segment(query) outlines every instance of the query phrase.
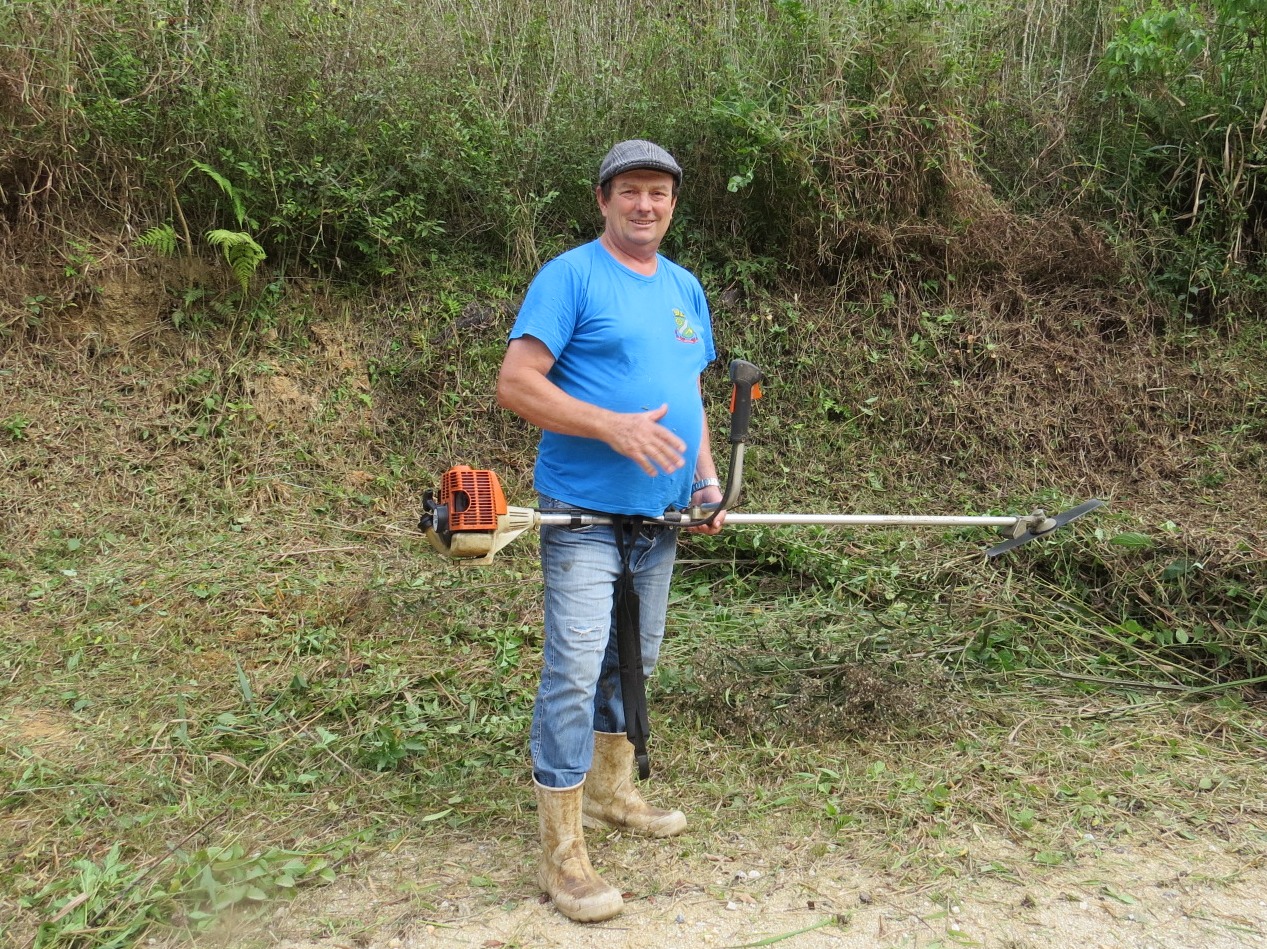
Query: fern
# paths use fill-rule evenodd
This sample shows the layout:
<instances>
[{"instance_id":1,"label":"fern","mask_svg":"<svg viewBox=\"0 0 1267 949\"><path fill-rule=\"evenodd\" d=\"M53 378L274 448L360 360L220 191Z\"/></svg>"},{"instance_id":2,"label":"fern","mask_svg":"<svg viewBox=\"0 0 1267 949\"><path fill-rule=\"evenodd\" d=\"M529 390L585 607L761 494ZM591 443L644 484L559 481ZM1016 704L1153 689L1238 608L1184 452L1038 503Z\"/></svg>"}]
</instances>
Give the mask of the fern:
<instances>
[{"instance_id":1,"label":"fern","mask_svg":"<svg viewBox=\"0 0 1267 949\"><path fill-rule=\"evenodd\" d=\"M250 280L266 257L266 253L249 233L224 229L214 229L207 232L206 237L209 243L221 248L231 269L241 284L243 293L247 292Z\"/></svg>"},{"instance_id":2,"label":"fern","mask_svg":"<svg viewBox=\"0 0 1267 949\"><path fill-rule=\"evenodd\" d=\"M239 227L254 227L256 223L247 217L243 200L240 194L230 181L212 167L200 161L192 161L192 167L202 172L218 185L232 203L236 221Z\"/></svg>"},{"instance_id":3,"label":"fern","mask_svg":"<svg viewBox=\"0 0 1267 949\"><path fill-rule=\"evenodd\" d=\"M133 241L135 246L152 248L160 255L164 257L171 257L175 255L179 239L172 224L168 223L153 227Z\"/></svg>"}]
</instances>

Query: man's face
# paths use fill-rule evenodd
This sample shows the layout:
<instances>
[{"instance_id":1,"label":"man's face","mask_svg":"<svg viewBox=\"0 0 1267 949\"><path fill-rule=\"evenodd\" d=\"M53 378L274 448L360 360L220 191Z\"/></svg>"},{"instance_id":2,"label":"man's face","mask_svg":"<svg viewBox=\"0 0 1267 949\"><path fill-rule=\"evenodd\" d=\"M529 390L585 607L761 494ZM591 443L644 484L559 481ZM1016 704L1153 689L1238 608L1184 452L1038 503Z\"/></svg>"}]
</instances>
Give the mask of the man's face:
<instances>
[{"instance_id":1,"label":"man's face","mask_svg":"<svg viewBox=\"0 0 1267 949\"><path fill-rule=\"evenodd\" d=\"M633 170L612 178L610 198L603 198L602 189L598 189L598 203L606 224L606 235L620 250L635 256L656 251L669 226L677 200L673 193L674 178L668 173L650 170Z\"/></svg>"}]
</instances>

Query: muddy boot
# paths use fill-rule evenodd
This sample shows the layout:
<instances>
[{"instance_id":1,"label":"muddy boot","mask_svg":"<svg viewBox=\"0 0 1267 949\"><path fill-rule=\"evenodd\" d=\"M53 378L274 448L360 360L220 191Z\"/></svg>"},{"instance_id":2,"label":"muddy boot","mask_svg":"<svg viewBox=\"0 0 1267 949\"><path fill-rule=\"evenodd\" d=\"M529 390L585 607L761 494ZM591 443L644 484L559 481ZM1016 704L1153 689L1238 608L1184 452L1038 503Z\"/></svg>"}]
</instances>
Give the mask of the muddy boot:
<instances>
[{"instance_id":1,"label":"muddy boot","mask_svg":"<svg viewBox=\"0 0 1267 949\"><path fill-rule=\"evenodd\" d=\"M582 783L567 789L552 789L535 782L541 842L543 851L538 873L538 884L552 899L556 908L566 917L579 922L594 922L609 919L622 911L623 901L619 891L605 883L594 870L589 860L583 834L581 807L582 801Z\"/></svg>"},{"instance_id":2,"label":"muddy boot","mask_svg":"<svg viewBox=\"0 0 1267 949\"><path fill-rule=\"evenodd\" d=\"M681 811L656 809L646 803L634 785L632 777L635 750L625 735L596 732L592 767L584 784L584 821L587 826L609 826L633 833L661 837L673 836L686 830L686 819Z\"/></svg>"}]
</instances>

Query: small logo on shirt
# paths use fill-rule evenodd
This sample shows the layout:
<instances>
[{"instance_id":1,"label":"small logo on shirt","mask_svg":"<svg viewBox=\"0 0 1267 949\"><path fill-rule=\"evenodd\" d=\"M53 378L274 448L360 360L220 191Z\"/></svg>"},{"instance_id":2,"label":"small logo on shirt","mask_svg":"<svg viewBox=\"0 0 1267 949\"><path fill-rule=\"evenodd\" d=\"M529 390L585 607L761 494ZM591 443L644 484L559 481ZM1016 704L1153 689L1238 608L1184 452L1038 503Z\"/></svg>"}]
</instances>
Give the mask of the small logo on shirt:
<instances>
[{"instance_id":1,"label":"small logo on shirt","mask_svg":"<svg viewBox=\"0 0 1267 949\"><path fill-rule=\"evenodd\" d=\"M687 343L698 343L700 339L698 332L691 325L686 315L679 309L674 309L673 313L675 320L675 336L679 341Z\"/></svg>"}]
</instances>

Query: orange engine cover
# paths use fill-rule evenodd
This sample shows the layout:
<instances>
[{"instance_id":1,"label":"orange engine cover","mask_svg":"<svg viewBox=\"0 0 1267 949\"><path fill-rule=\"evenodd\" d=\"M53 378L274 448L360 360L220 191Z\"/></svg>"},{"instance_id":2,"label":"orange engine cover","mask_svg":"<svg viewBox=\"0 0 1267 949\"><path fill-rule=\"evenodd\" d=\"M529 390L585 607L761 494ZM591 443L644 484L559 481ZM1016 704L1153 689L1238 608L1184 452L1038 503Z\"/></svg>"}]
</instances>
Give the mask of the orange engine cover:
<instances>
[{"instance_id":1,"label":"orange engine cover","mask_svg":"<svg viewBox=\"0 0 1267 949\"><path fill-rule=\"evenodd\" d=\"M490 470L473 469L469 466L459 465L448 470L443 477L438 500L440 504L447 506L449 531L453 532L476 531L496 531L499 517L507 514L507 504L496 474Z\"/></svg>"}]
</instances>

